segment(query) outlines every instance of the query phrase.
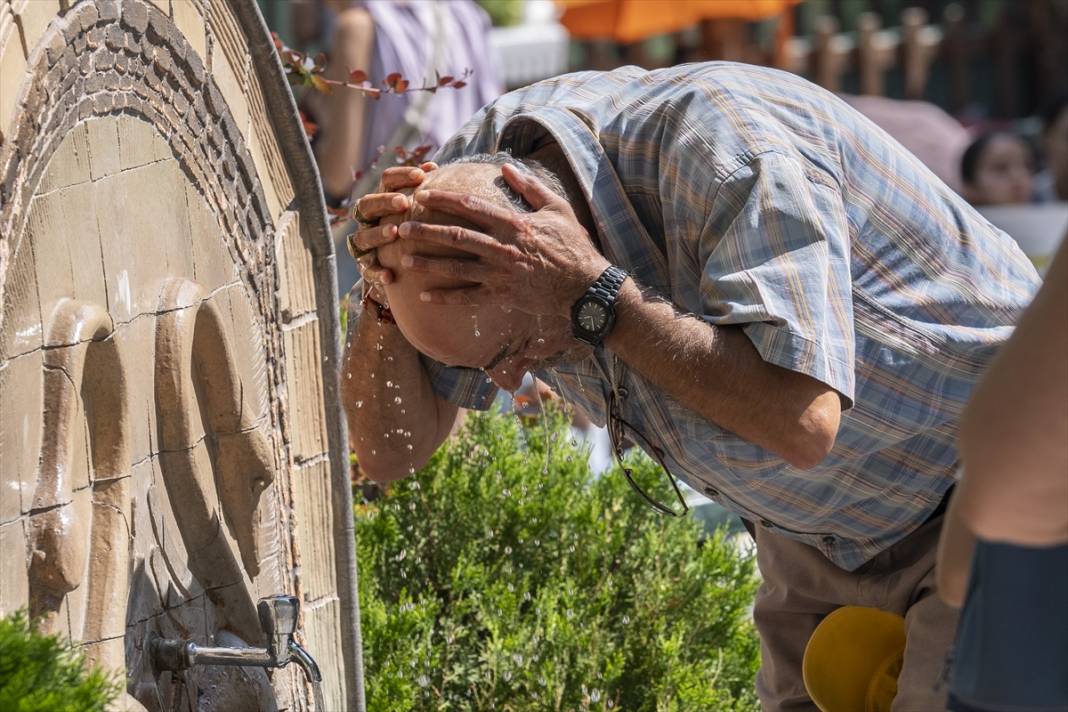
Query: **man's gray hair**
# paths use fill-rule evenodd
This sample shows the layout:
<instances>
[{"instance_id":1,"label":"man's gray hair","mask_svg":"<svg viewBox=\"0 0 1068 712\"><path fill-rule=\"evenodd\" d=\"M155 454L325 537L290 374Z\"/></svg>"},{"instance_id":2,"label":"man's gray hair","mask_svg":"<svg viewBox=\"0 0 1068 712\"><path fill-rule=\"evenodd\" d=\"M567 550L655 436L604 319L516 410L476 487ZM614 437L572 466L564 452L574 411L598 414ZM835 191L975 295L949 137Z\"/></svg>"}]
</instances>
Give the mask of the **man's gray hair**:
<instances>
[{"instance_id":1,"label":"man's gray hair","mask_svg":"<svg viewBox=\"0 0 1068 712\"><path fill-rule=\"evenodd\" d=\"M518 158L505 151L499 151L495 153L482 153L462 156L444 163L441 167L465 164L486 164L498 166L511 165L532 174L554 193L566 200L567 196L562 183L555 173L538 161L526 158ZM521 212L532 212L532 206L527 202L501 178L497 178L494 182L495 186L500 189L513 208Z\"/></svg>"}]
</instances>

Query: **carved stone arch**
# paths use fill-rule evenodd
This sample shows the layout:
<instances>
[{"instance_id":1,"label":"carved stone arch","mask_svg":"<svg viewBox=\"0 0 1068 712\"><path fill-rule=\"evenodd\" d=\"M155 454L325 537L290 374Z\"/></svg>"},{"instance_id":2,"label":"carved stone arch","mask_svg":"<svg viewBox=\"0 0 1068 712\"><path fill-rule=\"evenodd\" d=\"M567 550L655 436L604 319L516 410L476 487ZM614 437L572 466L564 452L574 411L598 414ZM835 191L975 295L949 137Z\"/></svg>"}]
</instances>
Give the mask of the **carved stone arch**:
<instances>
[{"instance_id":1,"label":"carved stone arch","mask_svg":"<svg viewBox=\"0 0 1068 712\"><path fill-rule=\"evenodd\" d=\"M191 670L174 684L153 672L143 647L149 633L193 638L201 643L258 642L257 597L288 592L303 600L301 639L321 664L328 709L362 709L362 679L349 486L335 371L339 347L332 251L315 170L269 37L253 0L0 0L0 545L0 615L28 606L106 665L125 669L131 707L229 709L306 708L312 697L294 668L266 674Z\"/></svg>"}]
</instances>

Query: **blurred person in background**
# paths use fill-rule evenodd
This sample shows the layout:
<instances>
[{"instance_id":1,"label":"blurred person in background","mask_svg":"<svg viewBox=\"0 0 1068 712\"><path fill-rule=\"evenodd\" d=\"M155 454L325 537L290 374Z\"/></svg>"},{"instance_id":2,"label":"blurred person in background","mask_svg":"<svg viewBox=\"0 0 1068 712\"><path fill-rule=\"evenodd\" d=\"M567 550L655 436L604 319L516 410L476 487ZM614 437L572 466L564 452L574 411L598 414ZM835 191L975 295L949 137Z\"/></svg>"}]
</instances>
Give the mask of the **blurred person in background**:
<instances>
[{"instance_id":1,"label":"blurred person in background","mask_svg":"<svg viewBox=\"0 0 1068 712\"><path fill-rule=\"evenodd\" d=\"M949 709L958 712L1028 712L1068 710L1068 242L1063 241L1042 288L980 382L964 414L960 434L962 477L947 512L938 559L938 584L940 596L953 607L963 606L953 660Z\"/></svg>"},{"instance_id":2,"label":"blurred person in background","mask_svg":"<svg viewBox=\"0 0 1068 712\"><path fill-rule=\"evenodd\" d=\"M358 91L336 88L314 107L320 130L315 150L327 203L335 206L367 192L377 184L382 170L393 164L393 147L400 146L408 150L427 144L436 151L469 117L503 92L487 43L490 24L487 14L471 0L440 0L433 2L401 0L327 0L320 8L320 33L328 33L329 63L326 78L347 81L351 70L364 69L371 84L378 87L386 76L397 71L414 86L434 83L437 75L461 76L467 68L473 71L465 87L434 92L419 91L373 99ZM353 262L338 263L339 288L347 290L358 277Z\"/></svg>"},{"instance_id":3,"label":"blurred person in background","mask_svg":"<svg viewBox=\"0 0 1068 712\"><path fill-rule=\"evenodd\" d=\"M1020 137L1008 131L993 131L982 134L971 143L961 156L961 177L964 197L973 205L979 206L1026 203L1031 202L1033 194L1034 156L1030 146Z\"/></svg>"},{"instance_id":4,"label":"blurred person in background","mask_svg":"<svg viewBox=\"0 0 1068 712\"><path fill-rule=\"evenodd\" d=\"M1036 198L1042 202L1055 201L1068 202L1068 94L1063 94L1051 102L1044 113L1042 144L1045 167L1035 178L1035 186Z\"/></svg>"}]
</instances>

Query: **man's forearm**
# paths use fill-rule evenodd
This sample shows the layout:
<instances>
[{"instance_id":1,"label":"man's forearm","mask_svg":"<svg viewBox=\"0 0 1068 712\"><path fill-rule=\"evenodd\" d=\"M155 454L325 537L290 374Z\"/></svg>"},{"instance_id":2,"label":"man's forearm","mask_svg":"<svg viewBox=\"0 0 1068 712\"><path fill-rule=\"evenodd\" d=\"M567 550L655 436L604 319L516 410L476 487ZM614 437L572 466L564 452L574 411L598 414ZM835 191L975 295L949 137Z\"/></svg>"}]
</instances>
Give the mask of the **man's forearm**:
<instances>
[{"instance_id":1,"label":"man's forearm","mask_svg":"<svg viewBox=\"0 0 1068 712\"><path fill-rule=\"evenodd\" d=\"M627 279L616 302L617 322L605 345L633 369L693 411L729 431L775 453L796 467L808 468L816 465L832 448L840 417L840 401L837 392L815 379L765 362L739 327L715 327L695 317L679 313L671 303L645 295L632 279Z\"/></svg>"},{"instance_id":2,"label":"man's forearm","mask_svg":"<svg viewBox=\"0 0 1068 712\"><path fill-rule=\"evenodd\" d=\"M447 435L458 410L434 394L427 374L415 349L408 343L395 325L377 322L373 315L363 314L346 347L341 376L343 400L348 421L350 446L356 454L362 470L375 481L387 481L404 477L424 465Z\"/></svg>"}]
</instances>

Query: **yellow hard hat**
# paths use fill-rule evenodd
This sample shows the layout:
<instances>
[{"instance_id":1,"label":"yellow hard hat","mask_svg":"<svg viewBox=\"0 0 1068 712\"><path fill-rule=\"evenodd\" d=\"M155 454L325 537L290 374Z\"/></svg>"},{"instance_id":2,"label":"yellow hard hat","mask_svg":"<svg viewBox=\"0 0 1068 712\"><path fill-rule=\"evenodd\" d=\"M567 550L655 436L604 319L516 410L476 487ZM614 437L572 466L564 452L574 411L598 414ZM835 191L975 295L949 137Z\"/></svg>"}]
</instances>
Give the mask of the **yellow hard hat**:
<instances>
[{"instance_id":1,"label":"yellow hard hat","mask_svg":"<svg viewBox=\"0 0 1068 712\"><path fill-rule=\"evenodd\" d=\"M902 666L906 638L904 617L878 609L855 606L845 606L832 612L815 629L805 649L802 666L804 683L809 696L822 712L889 712L897 690L897 678Z\"/></svg>"}]
</instances>

